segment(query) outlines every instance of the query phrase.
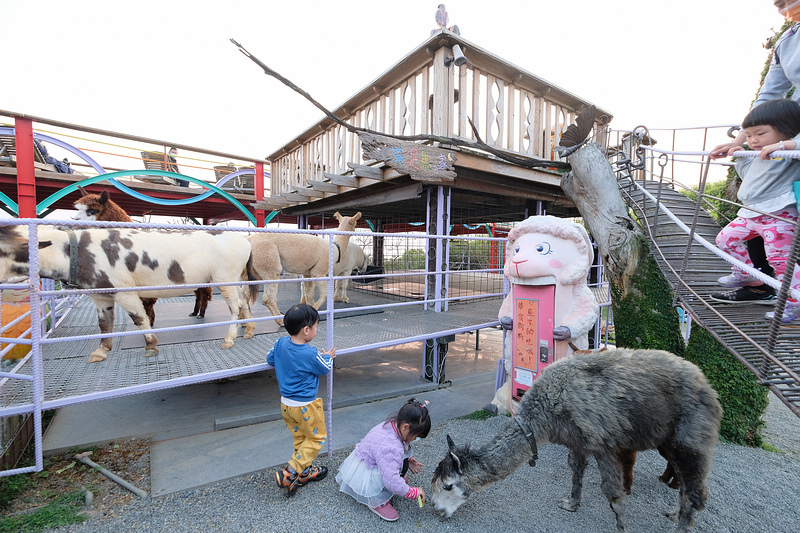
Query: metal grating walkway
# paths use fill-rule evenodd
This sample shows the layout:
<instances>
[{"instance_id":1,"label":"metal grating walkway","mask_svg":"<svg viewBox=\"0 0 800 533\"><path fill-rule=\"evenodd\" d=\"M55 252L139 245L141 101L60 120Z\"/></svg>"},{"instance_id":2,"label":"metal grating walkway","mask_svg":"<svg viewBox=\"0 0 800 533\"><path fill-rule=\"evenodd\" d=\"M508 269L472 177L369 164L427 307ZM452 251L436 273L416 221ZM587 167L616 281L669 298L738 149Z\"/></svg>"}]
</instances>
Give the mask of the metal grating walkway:
<instances>
[{"instance_id":1,"label":"metal grating walkway","mask_svg":"<svg viewBox=\"0 0 800 533\"><path fill-rule=\"evenodd\" d=\"M643 224L651 247L651 253L658 263L680 302L698 324L710 332L796 414L800 414L800 322L779 327L777 344L770 355L766 349L770 323L763 315L771 306L752 304L723 304L709 299L710 293L723 291L717 282L719 277L730 273L730 265L696 242L689 247L689 235L662 212L657 215L655 200L659 200L664 208L672 212L681 222L691 227L696 211L695 202L665 185L659 192L659 182L652 180L636 181L653 196L649 197L626 179L619 183L623 188L623 196ZM713 218L703 210L698 210L695 233L713 244L720 227Z\"/></svg>"},{"instance_id":2,"label":"metal grating walkway","mask_svg":"<svg viewBox=\"0 0 800 533\"><path fill-rule=\"evenodd\" d=\"M43 345L44 389L44 409L52 409L67 405L223 378L267 369L266 354L278 338L286 334L285 330L277 330L273 320L257 322L255 338L248 339L237 338L233 349L220 349L221 339L228 326L215 326L210 328L159 333L159 356L151 358L143 358L143 339L141 335L114 338L114 347L106 361L96 364L87 364L88 354L99 344L97 339L62 342ZM449 304L448 312L425 311L421 305L386 308L358 313L357 308L336 309L343 316L335 318L334 343L338 355L369 349L371 345L382 343L398 344L497 325L496 313L501 300L482 298ZM56 330L54 337L68 337L98 333L95 307L90 298L84 296ZM0 389L0 407L15 407L23 413L32 403L32 385L30 381L10 380ZM180 305L179 314L184 317L184 309L191 309L194 300L193 296L163 299L158 304L156 325L169 319L170 303ZM114 332L135 330L126 314L117 310ZM320 348L326 347L326 322L322 321L312 344ZM387 304L385 299L359 293L358 300L363 305ZM22 374L32 374L31 363L27 362L18 372ZM256 304L255 313L258 308L266 316L263 306ZM169 342L169 334L180 341Z\"/></svg>"}]
</instances>

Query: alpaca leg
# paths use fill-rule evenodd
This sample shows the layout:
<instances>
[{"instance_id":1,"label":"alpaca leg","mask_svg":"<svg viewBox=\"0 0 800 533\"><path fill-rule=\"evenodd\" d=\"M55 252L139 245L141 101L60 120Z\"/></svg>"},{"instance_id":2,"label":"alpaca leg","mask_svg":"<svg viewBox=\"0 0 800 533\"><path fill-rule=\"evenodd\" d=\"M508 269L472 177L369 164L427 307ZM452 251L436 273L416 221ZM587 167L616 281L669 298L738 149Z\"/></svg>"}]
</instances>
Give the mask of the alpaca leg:
<instances>
[{"instance_id":1,"label":"alpaca leg","mask_svg":"<svg viewBox=\"0 0 800 533\"><path fill-rule=\"evenodd\" d=\"M619 450L618 454L622 471L623 481L623 486L626 494L630 495L633 478L633 469L636 458L636 451L632 450Z\"/></svg>"},{"instance_id":2,"label":"alpaca leg","mask_svg":"<svg viewBox=\"0 0 800 533\"><path fill-rule=\"evenodd\" d=\"M262 304L268 308L272 316L281 316L277 303L277 299L278 283L268 283L263 286ZM284 325L282 318L275 319L275 320L279 327ZM276 277L271 279L277 279Z\"/></svg>"},{"instance_id":3,"label":"alpaca leg","mask_svg":"<svg viewBox=\"0 0 800 533\"><path fill-rule=\"evenodd\" d=\"M680 482L674 468L672 464L668 461L664 472L659 478L659 480L666 484L671 488L676 489L680 489Z\"/></svg>"},{"instance_id":4,"label":"alpaca leg","mask_svg":"<svg viewBox=\"0 0 800 533\"><path fill-rule=\"evenodd\" d=\"M334 301L337 302L342 302L344 301L340 295L342 291L342 287L345 280L336 280L334 286Z\"/></svg>"},{"instance_id":5,"label":"alpaca leg","mask_svg":"<svg viewBox=\"0 0 800 533\"><path fill-rule=\"evenodd\" d=\"M245 294L248 289L245 287L240 287L238 319L251 319L253 317L250 306L250 301ZM254 337L255 326L255 322L249 322L244 324L245 330L243 334L243 339L248 339Z\"/></svg>"},{"instance_id":6,"label":"alpaca leg","mask_svg":"<svg viewBox=\"0 0 800 533\"><path fill-rule=\"evenodd\" d=\"M133 322L139 329L143 331L145 339L145 348L144 357L151 357L156 356L159 352L157 345L158 341L157 336L149 331L151 328L149 318L146 313L143 303L136 293L126 292L116 294L114 298L117 303L126 311Z\"/></svg>"},{"instance_id":7,"label":"alpaca leg","mask_svg":"<svg viewBox=\"0 0 800 533\"><path fill-rule=\"evenodd\" d=\"M710 468L711 458L708 454L701 452L684 451L669 460L676 473L680 484L679 495L679 510L665 514L672 520L678 523L676 531L681 532L686 532L695 524L694 517L695 512L704 509L708 494L708 489L706 483L706 478Z\"/></svg>"},{"instance_id":8,"label":"alpaca leg","mask_svg":"<svg viewBox=\"0 0 800 533\"><path fill-rule=\"evenodd\" d=\"M624 500L625 491L623 487L622 472L620 469L619 457L617 453L612 453L600 454L595 455L600 473L601 481L601 490L607 498L616 516L616 522L617 530L621 532L628 532L625 515Z\"/></svg>"},{"instance_id":9,"label":"alpaca leg","mask_svg":"<svg viewBox=\"0 0 800 533\"><path fill-rule=\"evenodd\" d=\"M237 320L242 309L240 295L241 287L224 286L220 288L220 293L227 303L231 317L230 320ZM231 324L221 346L222 349L231 348L234 344L238 330L237 324ZM249 305L246 311L249 312Z\"/></svg>"},{"instance_id":10,"label":"alpaca leg","mask_svg":"<svg viewBox=\"0 0 800 533\"><path fill-rule=\"evenodd\" d=\"M194 291L195 297L195 301L193 311L189 316L198 316L199 310L201 304L201 300L200 289L198 289Z\"/></svg>"},{"instance_id":11,"label":"alpaca leg","mask_svg":"<svg viewBox=\"0 0 800 533\"><path fill-rule=\"evenodd\" d=\"M157 300L156 298L140 298L145 311L146 316L148 317L151 328L154 327L155 315L154 306Z\"/></svg>"},{"instance_id":12,"label":"alpaca leg","mask_svg":"<svg viewBox=\"0 0 800 533\"><path fill-rule=\"evenodd\" d=\"M201 297L199 313L197 314L198 318L204 318L208 305L210 299L207 294L204 293Z\"/></svg>"},{"instance_id":13,"label":"alpaca leg","mask_svg":"<svg viewBox=\"0 0 800 533\"><path fill-rule=\"evenodd\" d=\"M345 279L344 280L340 280L341 282L340 301L345 303L349 303L350 301L348 296L347 295L347 291L350 281L351 280Z\"/></svg>"},{"instance_id":14,"label":"alpaca leg","mask_svg":"<svg viewBox=\"0 0 800 533\"><path fill-rule=\"evenodd\" d=\"M98 294L91 296L97 308L98 322L101 333L109 333L113 330L114 316L114 299L106 295ZM113 347L113 338L101 338L99 347L90 354L89 363L100 362L106 359L108 353Z\"/></svg>"},{"instance_id":15,"label":"alpaca leg","mask_svg":"<svg viewBox=\"0 0 800 533\"><path fill-rule=\"evenodd\" d=\"M572 484L570 498L560 500L557 505L562 509L573 512L579 508L581 500L582 484L584 473L588 463L588 459L586 455L576 450L570 449L568 457L568 463L572 471Z\"/></svg>"},{"instance_id":16,"label":"alpaca leg","mask_svg":"<svg viewBox=\"0 0 800 533\"><path fill-rule=\"evenodd\" d=\"M309 296L309 302L313 301L312 306L316 309L319 310L324 303L327 298L327 282L323 281L317 281L313 282L313 286L320 294L319 299L315 301L313 299L314 295L314 291L312 291Z\"/></svg>"},{"instance_id":17,"label":"alpaca leg","mask_svg":"<svg viewBox=\"0 0 800 533\"><path fill-rule=\"evenodd\" d=\"M301 293L300 303L312 304L314 300L314 293L313 286L312 282L306 281L301 281L300 285Z\"/></svg>"}]
</instances>

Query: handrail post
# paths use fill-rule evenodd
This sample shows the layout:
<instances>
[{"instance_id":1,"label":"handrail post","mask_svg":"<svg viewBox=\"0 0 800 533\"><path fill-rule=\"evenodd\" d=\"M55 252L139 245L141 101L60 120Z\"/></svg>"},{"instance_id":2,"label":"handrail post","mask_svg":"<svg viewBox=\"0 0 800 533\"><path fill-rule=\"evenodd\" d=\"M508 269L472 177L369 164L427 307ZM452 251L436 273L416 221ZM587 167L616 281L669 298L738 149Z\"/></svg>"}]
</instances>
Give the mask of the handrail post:
<instances>
[{"instance_id":1,"label":"handrail post","mask_svg":"<svg viewBox=\"0 0 800 533\"><path fill-rule=\"evenodd\" d=\"M18 218L37 218L36 207L37 202L35 180L34 149L32 120L20 117L15 117L15 133L18 201Z\"/></svg>"}]
</instances>

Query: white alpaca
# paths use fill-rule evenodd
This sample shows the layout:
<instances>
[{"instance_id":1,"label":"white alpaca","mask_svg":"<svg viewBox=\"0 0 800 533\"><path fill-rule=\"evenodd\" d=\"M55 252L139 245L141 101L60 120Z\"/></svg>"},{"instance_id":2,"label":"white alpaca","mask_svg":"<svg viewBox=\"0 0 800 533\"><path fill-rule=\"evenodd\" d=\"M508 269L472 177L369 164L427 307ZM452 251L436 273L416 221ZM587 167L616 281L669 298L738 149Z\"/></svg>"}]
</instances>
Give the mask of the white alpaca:
<instances>
[{"instance_id":1,"label":"white alpaca","mask_svg":"<svg viewBox=\"0 0 800 533\"><path fill-rule=\"evenodd\" d=\"M248 237L252 248L253 258L253 270L258 279L269 280L277 280L283 271L308 277L323 277L328 275L330 241L328 239L309 234L281 233L257 233ZM312 282L303 282L301 303L309 303L318 310L326 300L325 280ZM261 302L276 316L281 314L277 304L278 283L265 284ZM333 242L339 249L334 251L334 276L338 267L346 257L350 235L334 235ZM344 217L337 212L333 215L340 221L338 231L355 231L357 223L361 216L360 212L351 217ZM320 297L314 302L315 288L319 291ZM275 319L279 326L283 325L283 319Z\"/></svg>"},{"instance_id":2,"label":"white alpaca","mask_svg":"<svg viewBox=\"0 0 800 533\"><path fill-rule=\"evenodd\" d=\"M368 263L366 255L361 247L352 242L348 242L347 251L343 260L336 265L341 264L341 269L334 265L334 276L346 276L351 274L353 270L357 270L360 275L366 271ZM350 300L346 293L350 283L350 279L343 279L335 281L334 296L334 301L348 303Z\"/></svg>"}]
</instances>

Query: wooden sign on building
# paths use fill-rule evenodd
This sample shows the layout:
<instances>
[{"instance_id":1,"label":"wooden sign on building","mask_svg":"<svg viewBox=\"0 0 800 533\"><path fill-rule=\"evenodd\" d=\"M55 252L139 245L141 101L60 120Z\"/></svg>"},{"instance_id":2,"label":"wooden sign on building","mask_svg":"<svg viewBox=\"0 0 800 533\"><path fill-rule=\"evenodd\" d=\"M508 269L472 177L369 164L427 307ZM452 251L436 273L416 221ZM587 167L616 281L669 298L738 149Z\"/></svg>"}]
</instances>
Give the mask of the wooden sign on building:
<instances>
[{"instance_id":1,"label":"wooden sign on building","mask_svg":"<svg viewBox=\"0 0 800 533\"><path fill-rule=\"evenodd\" d=\"M407 174L413 179L425 182L436 183L452 183L457 175L453 167L456 160L456 152L412 142L401 141L393 138L367 133L359 133L365 159L381 160L399 172Z\"/></svg>"}]
</instances>

